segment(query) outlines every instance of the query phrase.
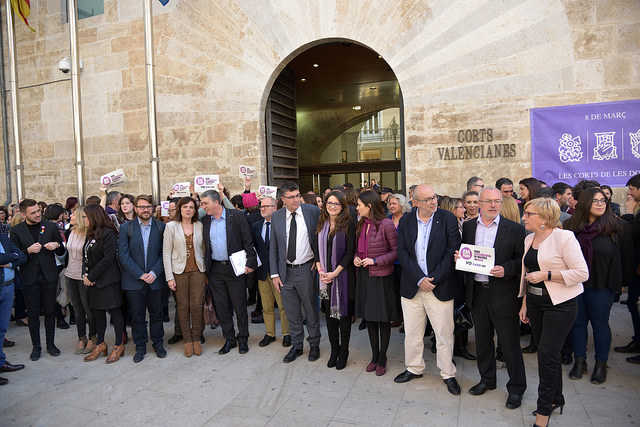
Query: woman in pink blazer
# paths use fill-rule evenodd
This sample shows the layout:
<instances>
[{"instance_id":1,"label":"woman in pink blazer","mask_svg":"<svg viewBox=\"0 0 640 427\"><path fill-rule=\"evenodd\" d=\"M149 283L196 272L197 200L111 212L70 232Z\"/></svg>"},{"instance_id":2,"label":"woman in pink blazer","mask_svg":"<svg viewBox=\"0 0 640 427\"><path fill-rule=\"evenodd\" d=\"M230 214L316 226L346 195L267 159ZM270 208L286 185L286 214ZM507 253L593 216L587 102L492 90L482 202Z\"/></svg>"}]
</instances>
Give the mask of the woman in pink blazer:
<instances>
[{"instance_id":1,"label":"woman in pink blazer","mask_svg":"<svg viewBox=\"0 0 640 427\"><path fill-rule=\"evenodd\" d=\"M571 330L577 314L577 306L576 297L584 291L582 283L588 279L588 269L579 244L573 232L559 229L560 208L554 200L545 198L537 198L525 203L523 220L526 229L531 232L525 239L525 243L520 291L523 300L520 316L522 322L531 324L533 334L538 346L538 356L539 384L535 426L546 427L553 410L558 407L563 408L565 402L562 392L561 348Z\"/></svg>"}]
</instances>

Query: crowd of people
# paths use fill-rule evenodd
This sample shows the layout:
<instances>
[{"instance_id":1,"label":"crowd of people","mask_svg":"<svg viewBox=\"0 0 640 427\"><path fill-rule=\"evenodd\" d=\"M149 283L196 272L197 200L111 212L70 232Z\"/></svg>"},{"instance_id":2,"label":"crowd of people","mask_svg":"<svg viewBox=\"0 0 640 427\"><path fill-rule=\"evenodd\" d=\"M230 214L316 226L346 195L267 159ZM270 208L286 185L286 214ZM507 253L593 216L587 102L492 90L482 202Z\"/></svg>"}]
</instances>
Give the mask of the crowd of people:
<instances>
[{"instance_id":1,"label":"crowd of people","mask_svg":"<svg viewBox=\"0 0 640 427\"><path fill-rule=\"evenodd\" d=\"M385 376L392 327L404 334L405 370L393 378L397 384L421 378L425 369L424 338L430 335L441 378L451 395L462 393L456 378L455 356L477 361L479 380L468 392L476 396L497 388L496 361L504 361L508 372L506 407L518 409L527 386L523 353L537 353L539 381L535 426L546 426L554 409L564 407L562 364L572 365L568 377L578 381L588 370L587 351L588 323L592 326L595 349L591 383L604 384L612 339L608 316L625 286L634 333L629 344L613 350L637 355L626 358L629 363L640 364L640 174L628 179L625 207L612 203L612 188L594 181L583 181L572 187L564 183L547 184L532 177L519 180L517 190L510 178L501 178L490 188L480 177L471 177L461 198L436 194L433 186L425 184L410 186L407 196L372 182L358 189L349 183L303 194L296 183L283 183L276 197L258 197L247 178L244 193L231 197L223 186L187 197L170 197L167 213L147 195L132 196L108 189L83 201L71 196L62 206L24 199L16 206L0 207L0 372L19 371L25 366L8 362L1 348L16 344L5 337L11 316L17 325L28 326L32 347L30 359L36 362L42 355L39 318L44 315L46 352L53 357L61 354L55 343L56 328L76 327L78 339L73 351L89 363L105 356L106 364L119 361L130 338L135 345L134 363L144 360L149 339L158 358L166 357L163 323L169 321L169 298L175 298L175 331L168 344L182 343L185 358L202 355L205 327L221 327L225 342L217 353L225 354L237 347L240 355L249 352L249 322L264 323L265 333L258 346L265 347L276 341L276 307L279 312L282 347L289 347L282 361L289 364L303 355L306 334L309 362L320 359L320 312L325 319L330 346L327 367L341 370L347 366L352 325L360 318L359 328L368 330L372 356L364 370ZM495 264L488 275L455 270L462 243L494 248ZM110 323L115 330L110 352L104 337ZM468 350L469 330L474 329L476 356ZM530 333L531 343L522 350L519 337Z\"/></svg>"}]
</instances>

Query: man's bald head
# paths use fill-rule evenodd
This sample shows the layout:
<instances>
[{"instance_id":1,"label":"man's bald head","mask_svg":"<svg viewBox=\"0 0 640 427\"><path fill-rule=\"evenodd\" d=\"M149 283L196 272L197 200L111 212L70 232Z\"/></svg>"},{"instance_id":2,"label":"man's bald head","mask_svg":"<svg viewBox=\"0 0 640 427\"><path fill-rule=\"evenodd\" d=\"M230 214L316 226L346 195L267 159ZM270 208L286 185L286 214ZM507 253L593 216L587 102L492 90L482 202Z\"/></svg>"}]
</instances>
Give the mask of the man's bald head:
<instances>
[{"instance_id":1,"label":"man's bald head","mask_svg":"<svg viewBox=\"0 0 640 427\"><path fill-rule=\"evenodd\" d=\"M435 194L434 188L429 185L425 184L421 184L416 187L413 194L414 198L423 199L430 198L428 197L433 197Z\"/></svg>"},{"instance_id":2,"label":"man's bald head","mask_svg":"<svg viewBox=\"0 0 640 427\"><path fill-rule=\"evenodd\" d=\"M502 192L495 188L486 188L481 191L479 199L480 215L482 220L487 222L492 221L500 214L502 205Z\"/></svg>"},{"instance_id":3,"label":"man's bald head","mask_svg":"<svg viewBox=\"0 0 640 427\"><path fill-rule=\"evenodd\" d=\"M418 215L423 218L427 218L431 216L437 209L437 198L434 191L433 187L425 184L421 184L416 187L414 191L413 198L413 203L418 209Z\"/></svg>"},{"instance_id":4,"label":"man's bald head","mask_svg":"<svg viewBox=\"0 0 640 427\"><path fill-rule=\"evenodd\" d=\"M481 200L485 200L492 199L490 200L502 199L502 193L499 189L489 187L482 190L480 194L480 198Z\"/></svg>"}]
</instances>

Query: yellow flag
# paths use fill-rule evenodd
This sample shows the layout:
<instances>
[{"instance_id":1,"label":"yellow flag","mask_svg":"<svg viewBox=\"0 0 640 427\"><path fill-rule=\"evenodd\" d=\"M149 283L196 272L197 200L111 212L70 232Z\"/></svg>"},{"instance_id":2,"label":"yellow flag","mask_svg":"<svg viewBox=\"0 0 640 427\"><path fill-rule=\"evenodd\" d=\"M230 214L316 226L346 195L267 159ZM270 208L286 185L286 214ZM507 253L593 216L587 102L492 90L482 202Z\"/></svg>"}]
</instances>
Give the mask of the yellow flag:
<instances>
[{"instance_id":1,"label":"yellow flag","mask_svg":"<svg viewBox=\"0 0 640 427\"><path fill-rule=\"evenodd\" d=\"M19 15L27 26L31 31L35 32L35 29L32 27L30 25L27 18L30 14L30 0L11 0L11 5L15 15Z\"/></svg>"}]
</instances>

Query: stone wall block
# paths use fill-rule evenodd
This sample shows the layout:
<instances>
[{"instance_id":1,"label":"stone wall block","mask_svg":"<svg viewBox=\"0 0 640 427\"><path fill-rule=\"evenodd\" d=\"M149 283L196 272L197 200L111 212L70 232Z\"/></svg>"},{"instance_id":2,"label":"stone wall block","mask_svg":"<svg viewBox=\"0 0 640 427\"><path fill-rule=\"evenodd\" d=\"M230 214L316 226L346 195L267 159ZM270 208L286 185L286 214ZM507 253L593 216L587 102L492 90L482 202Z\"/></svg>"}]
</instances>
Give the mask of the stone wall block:
<instances>
[{"instance_id":1,"label":"stone wall block","mask_svg":"<svg viewBox=\"0 0 640 427\"><path fill-rule=\"evenodd\" d=\"M609 26L594 26L576 30L574 33L574 50L576 59L595 59L603 57L610 53L614 46L613 40L614 36L613 27Z\"/></svg>"}]
</instances>

